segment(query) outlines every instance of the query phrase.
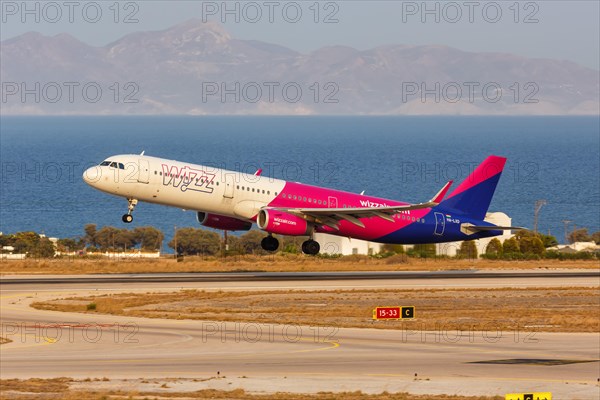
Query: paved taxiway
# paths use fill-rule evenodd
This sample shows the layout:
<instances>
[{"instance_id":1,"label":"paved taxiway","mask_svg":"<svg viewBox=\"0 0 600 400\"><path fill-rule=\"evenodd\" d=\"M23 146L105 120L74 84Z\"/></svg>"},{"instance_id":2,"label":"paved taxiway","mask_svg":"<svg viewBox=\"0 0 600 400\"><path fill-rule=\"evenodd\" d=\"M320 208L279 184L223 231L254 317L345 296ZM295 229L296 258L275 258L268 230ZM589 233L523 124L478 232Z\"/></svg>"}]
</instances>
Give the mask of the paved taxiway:
<instances>
[{"instance_id":1,"label":"paved taxiway","mask_svg":"<svg viewBox=\"0 0 600 400\"><path fill-rule=\"evenodd\" d=\"M420 332L417 319L400 330L361 329L340 329L317 327L178 320L149 319L42 311L29 308L30 302L54 298L104 293L193 288L216 290L380 288L465 287L600 286L600 277L514 277L448 278L439 275L412 279L296 280L162 281L123 282L65 281L46 284L42 280L7 284L7 277L0 281L1 335L14 341L0 347L0 375L4 378L55 377L161 378L170 377L208 378L220 373L225 379L205 381L202 387L230 389L238 387L260 391L279 391L362 390L367 392L406 391L417 393L503 394L508 392L551 391L556 398L597 399L600 373L600 334L531 333L535 328L520 327L509 332L489 332L455 331ZM568 360L581 362L561 365L548 365L481 363L499 360Z\"/></svg>"}]
</instances>

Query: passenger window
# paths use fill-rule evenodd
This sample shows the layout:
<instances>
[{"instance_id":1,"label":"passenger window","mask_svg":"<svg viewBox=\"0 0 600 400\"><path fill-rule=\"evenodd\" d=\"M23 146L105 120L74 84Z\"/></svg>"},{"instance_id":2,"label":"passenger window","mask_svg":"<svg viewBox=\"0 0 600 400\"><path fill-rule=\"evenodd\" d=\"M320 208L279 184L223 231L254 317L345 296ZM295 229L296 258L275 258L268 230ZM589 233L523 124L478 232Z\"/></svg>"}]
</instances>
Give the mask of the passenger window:
<instances>
[{"instance_id":1,"label":"passenger window","mask_svg":"<svg viewBox=\"0 0 600 400\"><path fill-rule=\"evenodd\" d=\"M303 201L306 202L307 200L307 198L305 197L303 197Z\"/></svg>"},{"instance_id":2,"label":"passenger window","mask_svg":"<svg viewBox=\"0 0 600 400\"><path fill-rule=\"evenodd\" d=\"M282 194L282 198L286 198L286 194Z\"/></svg>"},{"instance_id":3,"label":"passenger window","mask_svg":"<svg viewBox=\"0 0 600 400\"><path fill-rule=\"evenodd\" d=\"M270 191L267 191L267 194L270 195Z\"/></svg>"},{"instance_id":4,"label":"passenger window","mask_svg":"<svg viewBox=\"0 0 600 400\"><path fill-rule=\"evenodd\" d=\"M312 199L310 198L308 198L308 202L311 203L312 203Z\"/></svg>"}]
</instances>

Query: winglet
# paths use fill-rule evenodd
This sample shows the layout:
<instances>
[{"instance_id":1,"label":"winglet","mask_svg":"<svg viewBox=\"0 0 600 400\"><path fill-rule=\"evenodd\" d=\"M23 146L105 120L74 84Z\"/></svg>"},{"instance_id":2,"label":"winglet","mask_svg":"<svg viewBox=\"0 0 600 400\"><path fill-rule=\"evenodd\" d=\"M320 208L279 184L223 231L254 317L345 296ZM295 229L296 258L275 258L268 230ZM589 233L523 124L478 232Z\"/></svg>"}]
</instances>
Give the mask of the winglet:
<instances>
[{"instance_id":1,"label":"winglet","mask_svg":"<svg viewBox=\"0 0 600 400\"><path fill-rule=\"evenodd\" d=\"M260 168L253 174L256 176L260 176L262 173L263 169L261 168Z\"/></svg>"},{"instance_id":2,"label":"winglet","mask_svg":"<svg viewBox=\"0 0 600 400\"><path fill-rule=\"evenodd\" d=\"M453 182L454 181L450 180L444 186L430 201L430 202L438 204L442 201L449 189Z\"/></svg>"}]
</instances>

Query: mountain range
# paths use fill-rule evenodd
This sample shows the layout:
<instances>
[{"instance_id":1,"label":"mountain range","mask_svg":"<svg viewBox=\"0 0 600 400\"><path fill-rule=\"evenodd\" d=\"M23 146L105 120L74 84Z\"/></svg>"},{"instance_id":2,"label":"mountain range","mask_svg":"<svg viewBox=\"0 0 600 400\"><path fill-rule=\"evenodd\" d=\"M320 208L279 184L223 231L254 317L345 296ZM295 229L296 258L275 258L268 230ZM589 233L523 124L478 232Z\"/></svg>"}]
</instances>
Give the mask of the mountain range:
<instances>
[{"instance_id":1,"label":"mountain range","mask_svg":"<svg viewBox=\"0 0 600 400\"><path fill-rule=\"evenodd\" d=\"M328 46L306 54L275 44L233 38L221 24L193 19L164 30L133 33L103 47L88 45L67 34L48 36L32 32L0 42L0 73L2 84L1 115L97 115L120 114L146 115L167 114L208 115L216 114L371 115L598 115L600 111L599 71L565 60L537 59L502 53L468 52L441 45L412 46L399 44L360 50L345 46Z\"/></svg>"}]
</instances>

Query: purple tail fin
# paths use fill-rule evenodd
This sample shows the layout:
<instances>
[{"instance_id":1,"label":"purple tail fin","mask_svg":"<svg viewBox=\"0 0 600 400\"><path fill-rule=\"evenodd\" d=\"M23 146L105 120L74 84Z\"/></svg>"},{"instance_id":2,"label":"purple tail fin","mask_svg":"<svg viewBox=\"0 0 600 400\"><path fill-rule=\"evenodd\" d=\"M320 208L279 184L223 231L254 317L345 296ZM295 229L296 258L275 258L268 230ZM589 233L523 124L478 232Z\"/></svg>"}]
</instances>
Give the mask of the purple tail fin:
<instances>
[{"instance_id":1,"label":"purple tail fin","mask_svg":"<svg viewBox=\"0 0 600 400\"><path fill-rule=\"evenodd\" d=\"M450 212L464 215L474 219L484 220L500 177L506 162L506 158L492 155L487 158L449 195L447 199L440 203L439 207Z\"/></svg>"}]
</instances>

